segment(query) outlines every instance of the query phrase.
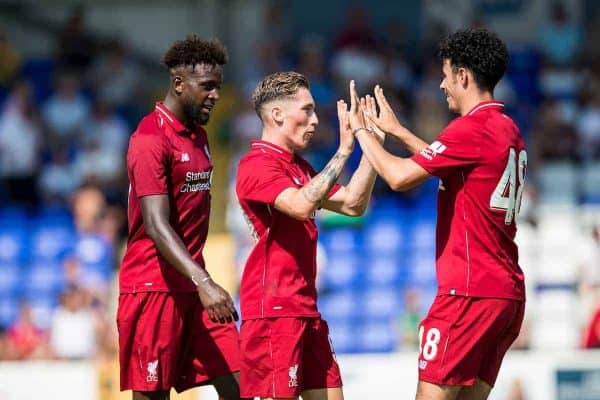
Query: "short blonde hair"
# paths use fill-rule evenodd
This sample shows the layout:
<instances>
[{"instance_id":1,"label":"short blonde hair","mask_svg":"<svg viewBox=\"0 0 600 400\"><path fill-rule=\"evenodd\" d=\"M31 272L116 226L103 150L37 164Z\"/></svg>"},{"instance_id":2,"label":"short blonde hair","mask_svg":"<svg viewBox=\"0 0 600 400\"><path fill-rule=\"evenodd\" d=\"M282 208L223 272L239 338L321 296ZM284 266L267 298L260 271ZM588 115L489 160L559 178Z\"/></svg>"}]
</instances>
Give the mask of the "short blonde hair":
<instances>
[{"instance_id":1,"label":"short blonde hair","mask_svg":"<svg viewBox=\"0 0 600 400\"><path fill-rule=\"evenodd\" d=\"M268 75L257 85L252 96L253 104L256 112L261 119L262 105L273 100L292 97L297 93L300 88L310 89L308 79L303 75L297 72L291 71L286 72L279 72Z\"/></svg>"}]
</instances>

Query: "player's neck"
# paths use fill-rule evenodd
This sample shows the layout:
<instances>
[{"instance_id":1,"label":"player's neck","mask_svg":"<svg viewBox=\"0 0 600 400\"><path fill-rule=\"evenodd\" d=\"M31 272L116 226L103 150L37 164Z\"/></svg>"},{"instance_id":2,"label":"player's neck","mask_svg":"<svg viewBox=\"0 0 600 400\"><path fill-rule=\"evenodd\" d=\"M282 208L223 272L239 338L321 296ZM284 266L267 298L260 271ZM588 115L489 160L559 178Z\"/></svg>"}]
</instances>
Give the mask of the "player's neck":
<instances>
[{"instance_id":1,"label":"player's neck","mask_svg":"<svg viewBox=\"0 0 600 400\"><path fill-rule=\"evenodd\" d=\"M463 116L465 115L478 105L481 102L494 100L492 93L487 91L483 92L477 92L472 95L466 96L460 107L460 115Z\"/></svg>"},{"instance_id":2,"label":"player's neck","mask_svg":"<svg viewBox=\"0 0 600 400\"><path fill-rule=\"evenodd\" d=\"M277 132L274 132L266 128L263 128L261 140L271 143L279 147L288 151L293 154L294 150L289 147L283 136Z\"/></svg>"},{"instance_id":3,"label":"player's neck","mask_svg":"<svg viewBox=\"0 0 600 400\"><path fill-rule=\"evenodd\" d=\"M169 92L163 101L163 105L172 113L174 114L177 119L181 122L183 122L184 118L183 111L181 105Z\"/></svg>"}]
</instances>

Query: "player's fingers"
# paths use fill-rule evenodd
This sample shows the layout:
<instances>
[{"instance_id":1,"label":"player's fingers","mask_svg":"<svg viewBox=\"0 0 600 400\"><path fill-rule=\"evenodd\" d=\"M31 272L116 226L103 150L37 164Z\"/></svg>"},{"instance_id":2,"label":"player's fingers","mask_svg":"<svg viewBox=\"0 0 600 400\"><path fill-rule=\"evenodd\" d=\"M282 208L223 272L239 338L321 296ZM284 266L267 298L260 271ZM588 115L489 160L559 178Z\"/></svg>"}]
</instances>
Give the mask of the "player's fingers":
<instances>
[{"instance_id":1,"label":"player's fingers","mask_svg":"<svg viewBox=\"0 0 600 400\"><path fill-rule=\"evenodd\" d=\"M357 98L355 85L355 81L351 80L349 85L350 91L350 112L352 113L356 112L357 108Z\"/></svg>"},{"instance_id":2,"label":"player's fingers","mask_svg":"<svg viewBox=\"0 0 600 400\"><path fill-rule=\"evenodd\" d=\"M385 107L389 112L393 112L391 107L385 96L384 92L382 87L379 87L379 91L381 100L380 104L379 102L380 107Z\"/></svg>"}]
</instances>

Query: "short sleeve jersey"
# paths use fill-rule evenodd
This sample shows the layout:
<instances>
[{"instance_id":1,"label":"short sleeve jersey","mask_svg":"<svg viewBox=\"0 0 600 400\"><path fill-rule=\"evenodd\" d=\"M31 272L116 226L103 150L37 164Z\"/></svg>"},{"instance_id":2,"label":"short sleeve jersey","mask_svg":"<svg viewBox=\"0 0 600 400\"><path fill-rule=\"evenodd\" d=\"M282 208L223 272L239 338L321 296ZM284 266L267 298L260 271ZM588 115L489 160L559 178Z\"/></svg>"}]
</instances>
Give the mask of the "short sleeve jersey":
<instances>
[{"instance_id":1,"label":"short sleeve jersey","mask_svg":"<svg viewBox=\"0 0 600 400\"><path fill-rule=\"evenodd\" d=\"M254 140L250 151L239 162L236 181L236 190L239 201L256 243L247 260L241 281L240 298L242 316L243 320L274 317L316 317L320 315L316 303L316 257L318 233L314 218L303 221L297 220L275 209L274 203L279 194L287 188L300 188L309 182L317 173L303 158L269 142ZM335 185L329 193L330 198L341 186Z\"/></svg>"},{"instance_id":2,"label":"short sleeve jersey","mask_svg":"<svg viewBox=\"0 0 600 400\"><path fill-rule=\"evenodd\" d=\"M503 113L503 103L496 101L481 102L467 114L452 121L429 147L411 158L431 174L440 177L436 241L436 268L438 283L438 294L517 299L525 299L524 277L518 263L518 250L514 240L516 232L516 218L520 205L527 162L525 147L519 130L513 121Z\"/></svg>"},{"instance_id":3,"label":"short sleeve jersey","mask_svg":"<svg viewBox=\"0 0 600 400\"><path fill-rule=\"evenodd\" d=\"M161 256L145 229L140 206L140 198L151 195L167 195L170 207L170 224L186 246L192 257L200 266L204 267L202 252L207 237L209 221L212 167L206 132L201 129L191 133L160 101L152 113L144 117L130 139L127 157L127 165L130 184L128 204L128 219L129 235L120 273L120 293L127 293L151 291L192 292L196 290L192 282L181 274Z\"/></svg>"}]
</instances>

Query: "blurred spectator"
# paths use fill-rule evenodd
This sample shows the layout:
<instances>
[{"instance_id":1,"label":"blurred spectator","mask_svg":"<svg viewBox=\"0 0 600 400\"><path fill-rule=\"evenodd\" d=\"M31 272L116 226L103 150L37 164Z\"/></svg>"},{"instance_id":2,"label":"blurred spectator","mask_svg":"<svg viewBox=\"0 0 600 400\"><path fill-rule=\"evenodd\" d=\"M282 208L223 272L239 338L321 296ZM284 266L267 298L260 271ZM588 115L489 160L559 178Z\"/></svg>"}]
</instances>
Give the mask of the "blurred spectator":
<instances>
[{"instance_id":1,"label":"blurred spectator","mask_svg":"<svg viewBox=\"0 0 600 400\"><path fill-rule=\"evenodd\" d=\"M31 205L37 203L37 193L36 176L40 154L40 148L42 144L41 129L32 96L31 88L28 83L21 81L16 84L0 116L0 179L8 195L8 199L12 201Z\"/></svg>"},{"instance_id":2,"label":"blurred spectator","mask_svg":"<svg viewBox=\"0 0 600 400\"><path fill-rule=\"evenodd\" d=\"M55 310L53 314L50 329L50 349L55 357L62 359L70 359L74 360L90 358L96 354L97 348L97 329L99 328L96 317L90 307L89 298L83 290L77 287L70 287L61 294L60 304Z\"/></svg>"},{"instance_id":3,"label":"blurred spectator","mask_svg":"<svg viewBox=\"0 0 600 400\"><path fill-rule=\"evenodd\" d=\"M67 146L50 146L50 158L46 165L41 169L39 179L39 186L42 198L45 204L67 204L68 200L77 187L82 183L82 173L69 161L69 152Z\"/></svg>"},{"instance_id":4,"label":"blurred spectator","mask_svg":"<svg viewBox=\"0 0 600 400\"><path fill-rule=\"evenodd\" d=\"M504 400L526 400L525 392L524 390L522 381L520 379L516 378L511 383L508 392L507 396Z\"/></svg>"},{"instance_id":5,"label":"blurred spectator","mask_svg":"<svg viewBox=\"0 0 600 400\"><path fill-rule=\"evenodd\" d=\"M538 42L541 50L546 62L550 65L555 66L566 66L574 60L582 40L582 31L581 27L573 17L568 15L567 8L564 1L560 0L555 0L548 9L549 11L548 19L541 27L538 36Z\"/></svg>"},{"instance_id":6,"label":"blurred spectator","mask_svg":"<svg viewBox=\"0 0 600 400\"><path fill-rule=\"evenodd\" d=\"M537 152L537 158L540 160L575 160L576 156L577 138L575 129L567 120L556 101L552 100L546 100L540 107L538 114L538 119L534 128L534 139L535 143L531 146L533 151Z\"/></svg>"},{"instance_id":7,"label":"blurred spectator","mask_svg":"<svg viewBox=\"0 0 600 400\"><path fill-rule=\"evenodd\" d=\"M100 100L118 108L128 107L128 103L132 102L134 94L138 91L140 82L140 72L136 65L131 60L128 49L122 42L122 37L109 42L106 50L93 65L90 74L91 83Z\"/></svg>"},{"instance_id":8,"label":"blurred spectator","mask_svg":"<svg viewBox=\"0 0 600 400\"><path fill-rule=\"evenodd\" d=\"M373 85L383 76L385 69L382 55L378 52L376 36L369 25L368 16L362 8L352 8L346 22L334 39L334 51L332 62L332 68L335 83L339 92L344 93L349 80L355 79L359 93L372 90Z\"/></svg>"},{"instance_id":9,"label":"blurred spectator","mask_svg":"<svg viewBox=\"0 0 600 400\"><path fill-rule=\"evenodd\" d=\"M576 119L576 126L578 138L578 148L580 157L584 162L588 162L600 159L600 94L596 91L591 91L583 96L582 102L579 114Z\"/></svg>"},{"instance_id":10,"label":"blurred spectator","mask_svg":"<svg viewBox=\"0 0 600 400\"><path fill-rule=\"evenodd\" d=\"M65 259L64 268L68 282L84 289L89 293L96 304L106 304L110 280L114 264L114 243L104 236L104 232L109 232L113 227L108 226L111 222L106 223L107 213L107 207L104 195L98 188L91 186L85 186L77 191L73 197L73 214L77 233L72 253Z\"/></svg>"},{"instance_id":11,"label":"blurred spectator","mask_svg":"<svg viewBox=\"0 0 600 400\"><path fill-rule=\"evenodd\" d=\"M97 188L93 186L84 186L77 191L73 196L72 206L75 225L76 225L76 230L80 233L97 233L99 229L102 217L106 207L106 202L103 193Z\"/></svg>"},{"instance_id":12,"label":"blurred spectator","mask_svg":"<svg viewBox=\"0 0 600 400\"><path fill-rule=\"evenodd\" d=\"M61 70L66 70L79 75L85 72L92 62L95 54L96 47L92 36L86 31L84 15L84 9L80 6L76 6L72 10L62 30L59 35L57 47L56 51L57 61Z\"/></svg>"},{"instance_id":13,"label":"blurred spectator","mask_svg":"<svg viewBox=\"0 0 600 400\"><path fill-rule=\"evenodd\" d=\"M43 106L43 116L52 136L56 139L56 143L60 145L68 145L73 138L84 128L89 116L90 108L89 102L80 92L80 80L73 75L63 75L57 78L56 85L56 91L47 101Z\"/></svg>"},{"instance_id":14,"label":"blurred spectator","mask_svg":"<svg viewBox=\"0 0 600 400\"><path fill-rule=\"evenodd\" d=\"M404 350L414 350L419 348L419 325L423 317L421 311L420 300L418 291L414 289L408 289L404 298L404 305L398 322L401 347Z\"/></svg>"},{"instance_id":15,"label":"blurred spectator","mask_svg":"<svg viewBox=\"0 0 600 400\"><path fill-rule=\"evenodd\" d=\"M22 66L22 58L18 51L9 43L7 32L0 26L0 60L3 60L0 64L0 88L10 88L17 78Z\"/></svg>"},{"instance_id":16,"label":"blurred spectator","mask_svg":"<svg viewBox=\"0 0 600 400\"><path fill-rule=\"evenodd\" d=\"M80 136L81 146L74 162L76 170L80 173L83 181L100 186L105 193L117 191L122 188L117 184L124 171L124 163L129 130L124 121L114 113L110 105L104 101L97 101L94 105L91 118L87 123L85 131Z\"/></svg>"},{"instance_id":17,"label":"blurred spectator","mask_svg":"<svg viewBox=\"0 0 600 400\"><path fill-rule=\"evenodd\" d=\"M8 347L12 349L12 356L16 359L43 358L47 356L47 336L45 332L35 325L32 310L29 304L22 302L17 320L7 329L7 337Z\"/></svg>"}]
</instances>

